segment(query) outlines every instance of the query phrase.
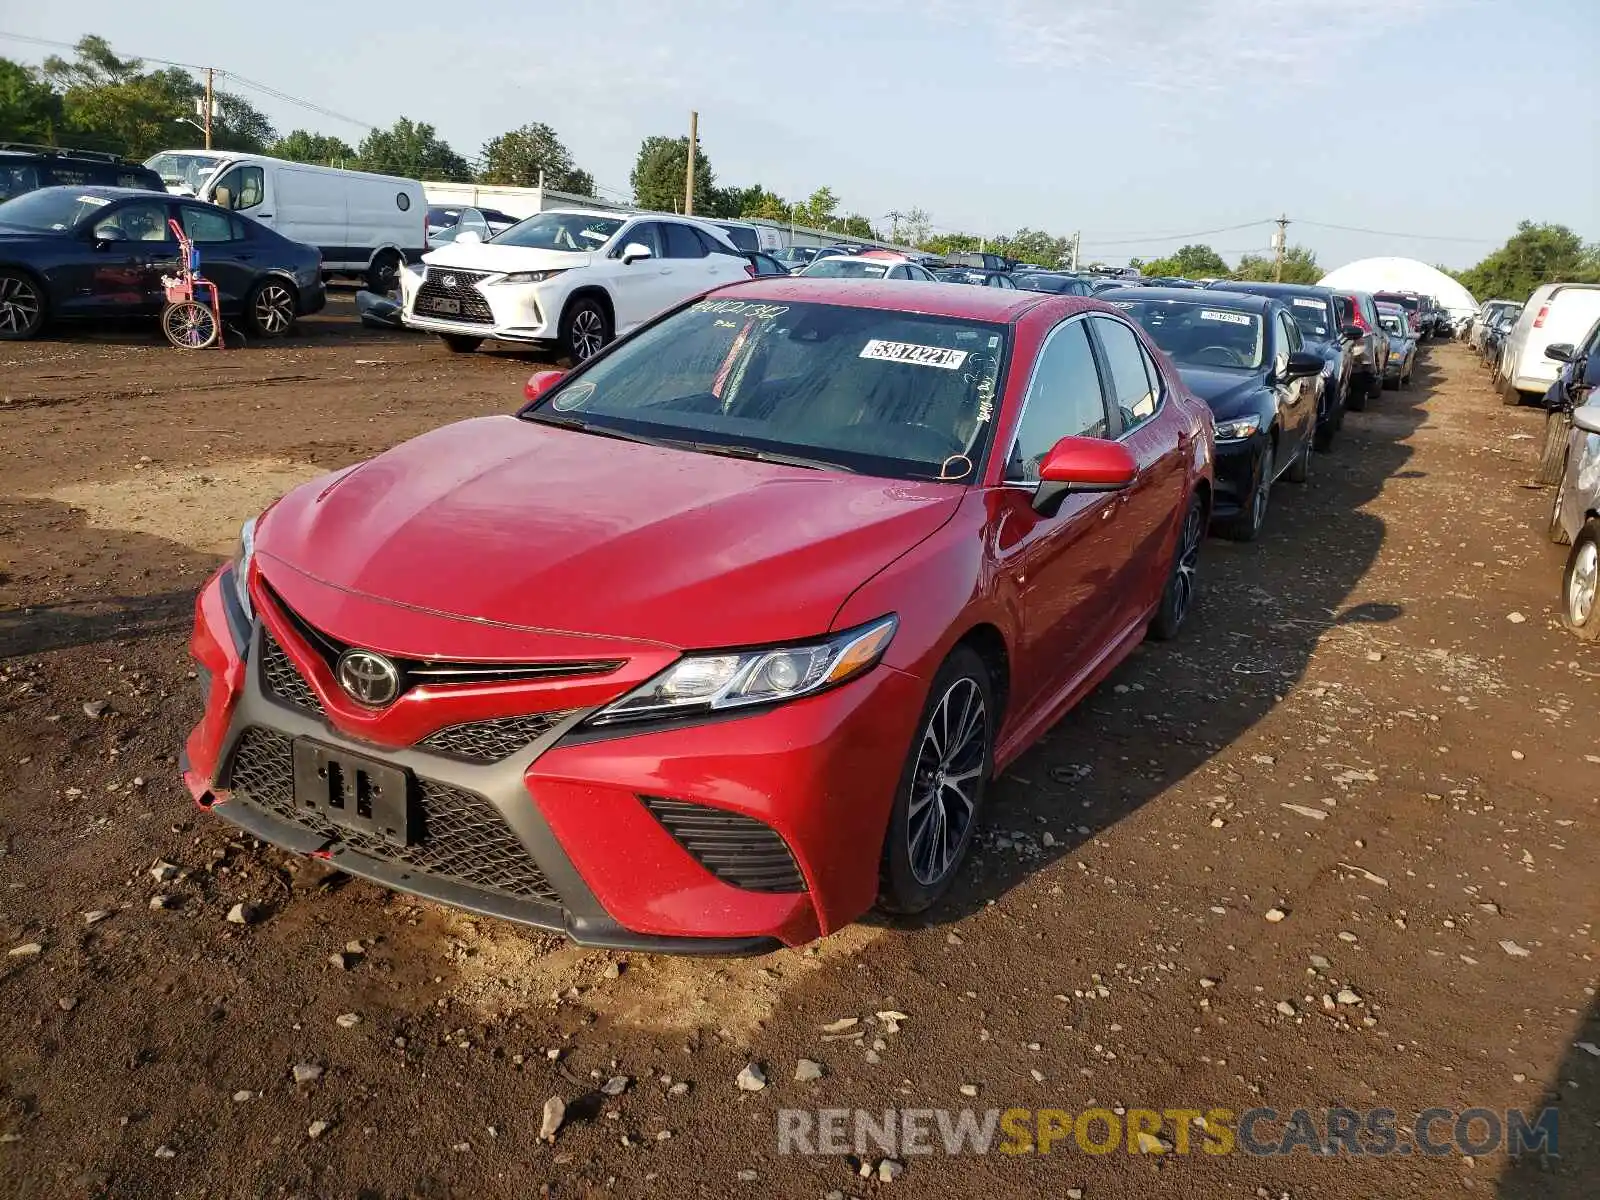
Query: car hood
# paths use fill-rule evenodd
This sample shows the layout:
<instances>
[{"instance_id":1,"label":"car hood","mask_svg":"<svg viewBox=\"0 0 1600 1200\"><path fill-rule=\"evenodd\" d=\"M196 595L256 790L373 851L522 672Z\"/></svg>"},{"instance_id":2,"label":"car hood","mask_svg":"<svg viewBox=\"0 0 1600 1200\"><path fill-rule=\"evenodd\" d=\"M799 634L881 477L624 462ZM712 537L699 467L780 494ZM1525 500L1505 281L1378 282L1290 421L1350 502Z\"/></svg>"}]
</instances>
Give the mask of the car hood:
<instances>
[{"instance_id":1,"label":"car hood","mask_svg":"<svg viewBox=\"0 0 1600 1200\"><path fill-rule=\"evenodd\" d=\"M1185 384L1210 407L1216 419L1225 420L1256 410L1260 392L1265 388L1261 373L1244 373L1190 366L1180 366L1180 374Z\"/></svg>"},{"instance_id":2,"label":"car hood","mask_svg":"<svg viewBox=\"0 0 1600 1200\"><path fill-rule=\"evenodd\" d=\"M769 464L622 441L503 416L474 419L434 430L343 473L302 486L282 499L259 524L255 551L269 580L278 563L344 591L421 609L535 631L598 635L688 648L748 645L814 636L828 630L839 607L857 587L948 521L960 503L964 488Z\"/></svg>"},{"instance_id":3,"label":"car hood","mask_svg":"<svg viewBox=\"0 0 1600 1200\"><path fill-rule=\"evenodd\" d=\"M593 257L590 253L552 250L528 247L487 243L464 243L452 242L423 254L422 261L432 266L498 273L579 268L589 265Z\"/></svg>"}]
</instances>

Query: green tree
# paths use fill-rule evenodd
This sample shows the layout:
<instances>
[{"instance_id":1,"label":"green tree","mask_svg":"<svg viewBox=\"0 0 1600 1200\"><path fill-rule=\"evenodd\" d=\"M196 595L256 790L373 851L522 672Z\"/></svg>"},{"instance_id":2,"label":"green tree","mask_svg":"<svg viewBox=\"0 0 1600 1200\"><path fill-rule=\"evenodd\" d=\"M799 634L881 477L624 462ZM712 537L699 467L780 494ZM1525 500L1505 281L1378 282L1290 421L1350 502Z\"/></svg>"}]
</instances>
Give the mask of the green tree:
<instances>
[{"instance_id":1,"label":"green tree","mask_svg":"<svg viewBox=\"0 0 1600 1200\"><path fill-rule=\"evenodd\" d=\"M791 219L791 204L778 194L757 183L744 191L738 215L744 217L758 217L769 220L784 221Z\"/></svg>"},{"instance_id":2,"label":"green tree","mask_svg":"<svg viewBox=\"0 0 1600 1200\"><path fill-rule=\"evenodd\" d=\"M1009 236L996 239L991 248L993 252L1015 260L1050 267L1058 266L1070 260L1071 242L1069 238L1053 236L1042 230L1035 230L1024 227Z\"/></svg>"},{"instance_id":3,"label":"green tree","mask_svg":"<svg viewBox=\"0 0 1600 1200\"><path fill-rule=\"evenodd\" d=\"M871 224L868 218L858 213L851 213L843 219L843 232L851 236L874 241L880 241L884 240Z\"/></svg>"},{"instance_id":4,"label":"green tree","mask_svg":"<svg viewBox=\"0 0 1600 1200\"><path fill-rule=\"evenodd\" d=\"M642 208L670 212L683 210L688 152L688 136L673 138L657 135L643 139L629 180L636 202ZM713 211L714 172L702 149L697 146L694 199L696 214L711 215Z\"/></svg>"},{"instance_id":5,"label":"green tree","mask_svg":"<svg viewBox=\"0 0 1600 1200\"><path fill-rule=\"evenodd\" d=\"M340 167L352 166L357 158L356 150L337 137L300 130L295 130L271 146L270 153L276 157L304 163Z\"/></svg>"},{"instance_id":6,"label":"green tree","mask_svg":"<svg viewBox=\"0 0 1600 1200\"><path fill-rule=\"evenodd\" d=\"M472 172L467 161L437 135L432 125L401 117L388 129L375 129L363 139L357 151L360 169L417 180L470 181Z\"/></svg>"},{"instance_id":7,"label":"green tree","mask_svg":"<svg viewBox=\"0 0 1600 1200\"><path fill-rule=\"evenodd\" d=\"M837 213L840 201L836 194L826 185L815 190L801 206L796 218L802 223L821 228L829 228L830 224L838 220Z\"/></svg>"},{"instance_id":8,"label":"green tree","mask_svg":"<svg viewBox=\"0 0 1600 1200\"><path fill-rule=\"evenodd\" d=\"M1282 268L1281 281L1285 283L1316 284L1325 273L1319 265L1314 252L1304 246L1294 246L1286 250ZM1274 257L1247 254L1241 258L1239 266L1231 274L1236 280L1269 281L1279 278Z\"/></svg>"},{"instance_id":9,"label":"green tree","mask_svg":"<svg viewBox=\"0 0 1600 1200\"><path fill-rule=\"evenodd\" d=\"M1552 282L1600 282L1600 246L1585 246L1580 237L1565 225L1523 221L1519 223L1516 233L1501 247L1456 277L1476 297L1526 301L1538 286Z\"/></svg>"},{"instance_id":10,"label":"green tree","mask_svg":"<svg viewBox=\"0 0 1600 1200\"><path fill-rule=\"evenodd\" d=\"M542 177L544 186L554 190L592 196L594 189L594 179L588 172L577 167L570 152L548 124L531 123L493 138L483 146L478 181L482 183L527 187L538 186Z\"/></svg>"},{"instance_id":11,"label":"green tree","mask_svg":"<svg viewBox=\"0 0 1600 1200\"><path fill-rule=\"evenodd\" d=\"M0 141L17 141L48 145L57 144L58 132L65 122L60 97L30 69L9 59L0 58Z\"/></svg>"},{"instance_id":12,"label":"green tree","mask_svg":"<svg viewBox=\"0 0 1600 1200\"><path fill-rule=\"evenodd\" d=\"M1140 263L1139 268L1145 276L1178 276L1187 278L1220 277L1230 275L1228 264L1210 246L1202 244L1190 244L1182 247L1174 254L1167 257Z\"/></svg>"},{"instance_id":13,"label":"green tree","mask_svg":"<svg viewBox=\"0 0 1600 1200\"><path fill-rule=\"evenodd\" d=\"M204 96L204 85L188 71L174 67L146 72L142 59L118 57L104 38L89 34L78 41L72 60L52 55L41 67L41 76L59 95L68 141L85 148L102 149L141 159L163 148L197 140L192 129L179 128L181 121L197 119L196 102ZM214 92L213 144L215 148L260 152L275 139L270 121L246 99L219 89Z\"/></svg>"}]
</instances>

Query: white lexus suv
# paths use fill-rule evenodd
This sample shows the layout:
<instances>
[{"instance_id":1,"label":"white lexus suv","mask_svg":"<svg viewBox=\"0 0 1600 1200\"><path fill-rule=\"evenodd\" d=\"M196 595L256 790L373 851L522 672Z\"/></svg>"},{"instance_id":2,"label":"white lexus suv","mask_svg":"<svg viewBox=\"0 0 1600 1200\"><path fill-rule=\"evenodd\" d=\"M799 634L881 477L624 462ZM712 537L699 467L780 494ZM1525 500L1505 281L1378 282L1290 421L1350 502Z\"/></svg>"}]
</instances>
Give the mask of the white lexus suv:
<instances>
[{"instance_id":1,"label":"white lexus suv","mask_svg":"<svg viewBox=\"0 0 1600 1200\"><path fill-rule=\"evenodd\" d=\"M558 350L575 362L588 358L612 340L681 300L753 273L749 263L721 230L693 219L664 215L552 209L529 217L485 242L468 233L425 255L401 273L403 320L408 327L438 333L451 352L472 352L487 338L533 344Z\"/></svg>"}]
</instances>

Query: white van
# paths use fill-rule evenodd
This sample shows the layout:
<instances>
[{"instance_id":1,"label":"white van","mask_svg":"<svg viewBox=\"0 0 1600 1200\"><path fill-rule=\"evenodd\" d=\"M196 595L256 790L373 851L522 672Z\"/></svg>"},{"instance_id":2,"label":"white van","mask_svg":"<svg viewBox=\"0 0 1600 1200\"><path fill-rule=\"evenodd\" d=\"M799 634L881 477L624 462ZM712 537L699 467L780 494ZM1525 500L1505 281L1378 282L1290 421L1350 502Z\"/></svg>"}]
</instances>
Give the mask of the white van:
<instances>
[{"instance_id":1,"label":"white van","mask_svg":"<svg viewBox=\"0 0 1600 1200\"><path fill-rule=\"evenodd\" d=\"M251 217L288 238L320 249L326 274L361 276L372 290L386 293L396 287L403 264L418 260L427 248L427 204L420 181L288 161L265 156L235 154L218 164L205 179L198 196Z\"/></svg>"},{"instance_id":2,"label":"white van","mask_svg":"<svg viewBox=\"0 0 1600 1200\"><path fill-rule=\"evenodd\" d=\"M1563 364L1546 356L1543 350L1551 344L1580 342L1600 316L1600 284L1544 284L1533 293L1504 344L1498 369L1504 402L1509 405L1519 404L1527 395L1542 396L1559 375Z\"/></svg>"},{"instance_id":3,"label":"white van","mask_svg":"<svg viewBox=\"0 0 1600 1200\"><path fill-rule=\"evenodd\" d=\"M701 218L722 229L740 252L759 252L769 254L782 248L782 239L777 231L767 226L759 226L745 221Z\"/></svg>"}]
</instances>

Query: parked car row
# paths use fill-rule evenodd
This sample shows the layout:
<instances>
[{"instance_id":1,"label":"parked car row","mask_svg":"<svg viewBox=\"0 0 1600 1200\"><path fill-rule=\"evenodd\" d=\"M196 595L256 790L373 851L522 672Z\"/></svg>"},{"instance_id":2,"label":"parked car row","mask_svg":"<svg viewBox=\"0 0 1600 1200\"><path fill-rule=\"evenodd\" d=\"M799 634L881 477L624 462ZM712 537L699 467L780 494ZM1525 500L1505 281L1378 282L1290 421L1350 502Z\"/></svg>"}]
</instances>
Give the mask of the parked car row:
<instances>
[{"instance_id":1,"label":"parked car row","mask_svg":"<svg viewBox=\"0 0 1600 1200\"><path fill-rule=\"evenodd\" d=\"M1543 348L1544 355L1562 364L1562 369L1544 398L1549 412L1539 481L1556 485L1548 531L1551 541L1571 547L1561 582L1561 616L1568 629L1586 640L1600 639L1600 605L1597 601L1597 583L1600 579L1600 320L1598 316L1583 336L1574 342L1552 343Z\"/></svg>"}]
</instances>

